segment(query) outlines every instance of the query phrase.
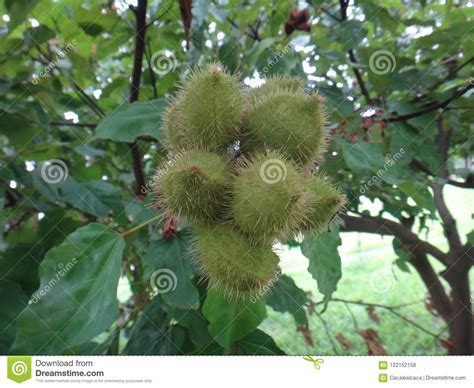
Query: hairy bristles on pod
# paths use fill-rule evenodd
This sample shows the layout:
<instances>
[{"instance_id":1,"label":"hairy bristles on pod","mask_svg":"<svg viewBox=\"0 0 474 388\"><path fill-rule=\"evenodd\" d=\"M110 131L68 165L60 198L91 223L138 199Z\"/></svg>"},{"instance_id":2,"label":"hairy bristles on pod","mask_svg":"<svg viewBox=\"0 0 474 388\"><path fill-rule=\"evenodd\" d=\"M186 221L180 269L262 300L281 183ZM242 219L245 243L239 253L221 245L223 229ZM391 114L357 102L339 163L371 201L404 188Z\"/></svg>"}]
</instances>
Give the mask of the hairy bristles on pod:
<instances>
[{"instance_id":1,"label":"hairy bristles on pod","mask_svg":"<svg viewBox=\"0 0 474 388\"><path fill-rule=\"evenodd\" d=\"M271 77L260 88L243 90L236 77L228 74L217 63L191 73L185 81L178 94L171 102L163 120L164 144L169 153L169 160L158 169L154 181L159 203L167 214L188 222L192 228L194 238L193 253L210 287L218 289L230 297L244 298L268 292L279 276L278 257L272 247L277 240L289 241L302 234L320 233L339 214L345 203L345 198L339 190L321 176L315 176L315 166L326 147L325 117L322 96L305 93L303 79L281 76Z\"/></svg>"},{"instance_id":2,"label":"hairy bristles on pod","mask_svg":"<svg viewBox=\"0 0 474 388\"><path fill-rule=\"evenodd\" d=\"M257 101L259 99L267 96L274 93L282 92L303 93L304 91L304 83L302 79L298 77L293 77L277 75L268 78L265 83L258 87L249 91L253 101Z\"/></svg>"},{"instance_id":3,"label":"hairy bristles on pod","mask_svg":"<svg viewBox=\"0 0 474 388\"><path fill-rule=\"evenodd\" d=\"M185 130L186 124L183 120L182 116L178 113L181 108L183 102L179 99L175 98L171 102L164 115L162 128L165 136L163 141L164 145L169 151L173 152L178 150L184 146L187 143L185 135Z\"/></svg>"},{"instance_id":4,"label":"hairy bristles on pod","mask_svg":"<svg viewBox=\"0 0 474 388\"><path fill-rule=\"evenodd\" d=\"M243 298L257 293L262 294L266 292L277 279L280 271L278 266L279 258L272 250L270 246L262 246L254 245L243 235L229 226L220 224L194 227L194 236L193 253L205 277L209 279L209 287L221 290L225 295L232 297Z\"/></svg>"},{"instance_id":5,"label":"hairy bristles on pod","mask_svg":"<svg viewBox=\"0 0 474 388\"><path fill-rule=\"evenodd\" d=\"M322 152L325 143L326 133L324 126L325 120L321 107L321 100L319 96L283 91L270 94L256 102L245 118L242 148L245 153L252 153L268 149L275 150L284 150L287 155L299 165L306 165L313 162L316 157Z\"/></svg>"},{"instance_id":6,"label":"hairy bristles on pod","mask_svg":"<svg viewBox=\"0 0 474 388\"><path fill-rule=\"evenodd\" d=\"M317 234L327 229L330 222L334 220L337 216L343 210L347 200L338 187L333 184L322 176L315 176L308 179L306 183L310 196L309 212L306 219L301 225L301 232L311 232Z\"/></svg>"},{"instance_id":7,"label":"hairy bristles on pod","mask_svg":"<svg viewBox=\"0 0 474 388\"><path fill-rule=\"evenodd\" d=\"M288 160L280 154L275 152L257 154L238 169L233 181L233 195L230 208L232 217L240 229L246 233L253 241L270 244L276 240L283 233L292 231L303 222L307 211L308 201L307 189L304 183L304 179L295 164Z\"/></svg>"},{"instance_id":8,"label":"hairy bristles on pod","mask_svg":"<svg viewBox=\"0 0 474 388\"><path fill-rule=\"evenodd\" d=\"M179 103L176 108L176 114L183 123L184 135L180 145L185 148L200 148L215 151L223 151L237 139L240 128L244 107L244 100L239 83L236 77L227 73L216 63L200 70L193 72L185 82L178 95Z\"/></svg>"},{"instance_id":9,"label":"hairy bristles on pod","mask_svg":"<svg viewBox=\"0 0 474 388\"><path fill-rule=\"evenodd\" d=\"M226 160L221 156L208 151L200 150L191 150L178 153L175 157L166 163L158 170L154 180L159 201L165 204L166 209L174 216L183 218L189 222L198 224L217 218L221 215L226 199L226 192L229 186L230 174Z\"/></svg>"}]
</instances>

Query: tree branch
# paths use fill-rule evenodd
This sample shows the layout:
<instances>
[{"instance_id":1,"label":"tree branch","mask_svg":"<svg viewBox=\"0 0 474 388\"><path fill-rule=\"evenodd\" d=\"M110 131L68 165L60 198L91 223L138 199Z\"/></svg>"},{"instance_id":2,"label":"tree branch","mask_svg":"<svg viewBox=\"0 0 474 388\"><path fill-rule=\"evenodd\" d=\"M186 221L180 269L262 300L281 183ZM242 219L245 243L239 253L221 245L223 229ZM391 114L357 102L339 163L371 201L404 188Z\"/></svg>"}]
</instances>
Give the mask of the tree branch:
<instances>
[{"instance_id":1,"label":"tree branch","mask_svg":"<svg viewBox=\"0 0 474 388\"><path fill-rule=\"evenodd\" d=\"M416 269L432 298L437 310L445 322L449 322L452 312L452 308L450 300L445 290L432 266L428 260L427 255L428 253L439 260L448 267L448 255L443 253L439 249L427 242L422 240L407 227L396 222L379 217L366 216L356 217L345 215L342 218L345 224L342 231L353 231L395 236L401 243L404 249L408 251L413 259L409 262Z\"/></svg>"},{"instance_id":2,"label":"tree branch","mask_svg":"<svg viewBox=\"0 0 474 388\"><path fill-rule=\"evenodd\" d=\"M158 94L156 86L156 78L154 70L153 72L153 67L151 61L152 57L150 43L149 38L147 41L147 48L145 51L150 77L151 84L153 89L153 98L157 99L158 95Z\"/></svg>"},{"instance_id":3,"label":"tree branch","mask_svg":"<svg viewBox=\"0 0 474 388\"><path fill-rule=\"evenodd\" d=\"M442 220L442 225L450 247L450 253L457 257L462 250L462 244L457 230L456 223L449 210L445 201L443 192L444 184L437 182L433 182L432 186L435 205ZM447 179L449 175L447 168L448 153L450 140L450 133L444 130L442 118L438 118L437 124L438 128L438 134L437 138L438 144L438 150L442 158L439 169L443 178Z\"/></svg>"},{"instance_id":4,"label":"tree branch","mask_svg":"<svg viewBox=\"0 0 474 388\"><path fill-rule=\"evenodd\" d=\"M448 265L446 254L431 244L422 240L407 227L399 223L381 217L377 217L362 215L360 217L352 216L346 214L340 217L344 223L342 230L344 232L357 232L370 233L382 235L390 235L398 238L406 250L415 255L420 254L429 254L436 258L445 265Z\"/></svg>"},{"instance_id":5,"label":"tree branch","mask_svg":"<svg viewBox=\"0 0 474 388\"><path fill-rule=\"evenodd\" d=\"M361 74L358 68L351 66L358 83L360 89L362 94L368 104L372 106L373 102L368 91L364 82ZM349 0L340 0L340 4L341 20L343 22L347 20L347 9L349 4ZM350 60L353 64L357 64L358 62L352 49L348 49L348 53Z\"/></svg>"},{"instance_id":6,"label":"tree branch","mask_svg":"<svg viewBox=\"0 0 474 388\"><path fill-rule=\"evenodd\" d=\"M438 88L438 87L444 83L449 80L451 80L457 76L457 73L472 62L474 61L474 57L472 57L454 69L448 72L448 74L443 78L432 85L428 88L428 91L433 91Z\"/></svg>"},{"instance_id":7,"label":"tree branch","mask_svg":"<svg viewBox=\"0 0 474 388\"><path fill-rule=\"evenodd\" d=\"M469 83L461 89L456 92L449 98L443 101L439 102L419 111L403 115L398 116L398 115L382 119L382 121L387 122L392 122L403 121L415 118L426 114L434 111L438 109L445 109L452 102L463 95L474 87L474 84Z\"/></svg>"},{"instance_id":8,"label":"tree branch","mask_svg":"<svg viewBox=\"0 0 474 388\"><path fill-rule=\"evenodd\" d=\"M135 50L130 94L129 101L133 103L138 100L144 52L145 48L146 20L147 0L138 0L138 5L135 7L134 12L136 23ZM146 192L146 184L141 159L141 155L138 143L136 141L129 144L132 156L134 174L136 183L135 186L135 194L139 196L143 195L143 192Z\"/></svg>"},{"instance_id":9,"label":"tree branch","mask_svg":"<svg viewBox=\"0 0 474 388\"><path fill-rule=\"evenodd\" d=\"M464 182L456 181L451 179L447 179L446 184L462 188L474 188L474 176L473 174L469 174ZM415 159L412 160L411 164L412 168L416 168L430 176L435 176L433 172L429 169L429 167L419 160L415 158Z\"/></svg>"},{"instance_id":10,"label":"tree branch","mask_svg":"<svg viewBox=\"0 0 474 388\"><path fill-rule=\"evenodd\" d=\"M255 35L246 30L245 32L244 30L244 34L251 38L251 39L255 41L259 41L261 40L259 36L255 36ZM238 25L236 24L234 20L229 17L226 17L226 20L235 28L240 31L240 29Z\"/></svg>"}]
</instances>

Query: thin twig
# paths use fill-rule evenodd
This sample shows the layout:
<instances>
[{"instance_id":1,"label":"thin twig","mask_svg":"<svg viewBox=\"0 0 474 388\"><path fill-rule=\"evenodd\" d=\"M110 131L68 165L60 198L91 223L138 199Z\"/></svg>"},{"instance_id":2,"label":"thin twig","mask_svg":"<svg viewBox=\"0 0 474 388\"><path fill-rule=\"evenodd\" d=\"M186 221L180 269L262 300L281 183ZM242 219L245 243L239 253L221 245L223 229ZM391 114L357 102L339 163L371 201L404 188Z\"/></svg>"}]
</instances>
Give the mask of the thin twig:
<instances>
[{"instance_id":1,"label":"thin twig","mask_svg":"<svg viewBox=\"0 0 474 388\"><path fill-rule=\"evenodd\" d=\"M414 112L407 114L398 116L398 115L387 118L380 120L386 122L395 122L409 120L426 114L437 110L438 109L446 109L450 103L459 98L473 88L474 88L474 84L469 83L461 89L457 91L450 97L443 101L439 102L419 111Z\"/></svg>"},{"instance_id":2,"label":"thin twig","mask_svg":"<svg viewBox=\"0 0 474 388\"><path fill-rule=\"evenodd\" d=\"M336 302L340 302L346 304L351 304L363 306L369 306L381 308L385 309L394 315L401 319L417 328L425 333L430 335L437 339L439 338L439 335L430 331L413 321L407 318L401 314L397 312L395 307L374 303L367 303L367 302L347 300L338 298L335 298L330 301ZM316 304L320 304L324 302L319 302Z\"/></svg>"},{"instance_id":3,"label":"thin twig","mask_svg":"<svg viewBox=\"0 0 474 388\"><path fill-rule=\"evenodd\" d=\"M373 105L373 102L367 89L359 69L354 66L351 66L358 83L360 90L366 101L368 105ZM349 4L349 0L340 0L341 23L344 23L347 19L347 9ZM353 64L357 64L358 62L355 55L354 51L349 48L348 53L350 60Z\"/></svg>"}]
</instances>

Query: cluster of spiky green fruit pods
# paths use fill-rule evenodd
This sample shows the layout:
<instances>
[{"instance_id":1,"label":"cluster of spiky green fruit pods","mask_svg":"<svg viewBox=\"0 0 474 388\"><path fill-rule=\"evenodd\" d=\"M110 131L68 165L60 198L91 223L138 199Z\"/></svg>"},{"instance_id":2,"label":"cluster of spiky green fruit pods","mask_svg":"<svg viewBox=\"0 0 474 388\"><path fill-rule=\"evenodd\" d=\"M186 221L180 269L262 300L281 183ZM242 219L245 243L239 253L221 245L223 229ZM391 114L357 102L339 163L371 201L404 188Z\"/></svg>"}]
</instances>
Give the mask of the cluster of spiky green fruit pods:
<instances>
[{"instance_id":1,"label":"cluster of spiky green fruit pods","mask_svg":"<svg viewBox=\"0 0 474 388\"><path fill-rule=\"evenodd\" d=\"M325 150L326 136L322 100L318 95L306 93L302 79L287 77L273 77L257 89L243 88L236 76L228 74L219 64L213 64L190 74L169 106L164 121L165 144L170 157L158 170L155 179L159 201L170 215L189 224L194 234L194 253L199 266L211 286L230 296L245 297L267 290L279 275L278 258L272 248L277 241L289 236L297 236L303 233L318 233L326 228L343 207L346 200L340 190L322 176L311 174L312 168Z\"/></svg>"}]
</instances>

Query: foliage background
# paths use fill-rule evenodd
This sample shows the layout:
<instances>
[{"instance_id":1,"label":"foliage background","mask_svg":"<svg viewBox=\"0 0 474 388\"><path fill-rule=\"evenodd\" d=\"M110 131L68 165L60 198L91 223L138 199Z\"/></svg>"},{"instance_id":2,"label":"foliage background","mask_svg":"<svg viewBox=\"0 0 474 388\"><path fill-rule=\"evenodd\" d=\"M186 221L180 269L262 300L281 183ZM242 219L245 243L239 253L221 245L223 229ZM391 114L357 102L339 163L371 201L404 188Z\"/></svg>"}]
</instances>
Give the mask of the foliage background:
<instances>
[{"instance_id":1,"label":"foliage background","mask_svg":"<svg viewBox=\"0 0 474 388\"><path fill-rule=\"evenodd\" d=\"M472 312L468 273L473 260L472 201L472 102L473 22L474 8L469 1L329 1L245 0L119 1L88 1L6 0L0 6L0 165L0 223L3 232L0 238L0 353L47 354L283 354L434 354L472 354ZM161 219L160 211L152 207L151 176L165 156L161 143L161 116L176 85L193 67L218 60L253 87L271 75L282 74L304 77L308 88L326 97L331 140L326 161L319 167L337 180L348 197L347 215L326 234L280 247L284 273L269 295L260 297L255 303L230 301L198 282L199 277L188 255L189 235L184 225ZM161 293L155 277L163 270L173 271L174 290ZM323 302L332 296L334 300L323 311Z\"/></svg>"}]
</instances>

